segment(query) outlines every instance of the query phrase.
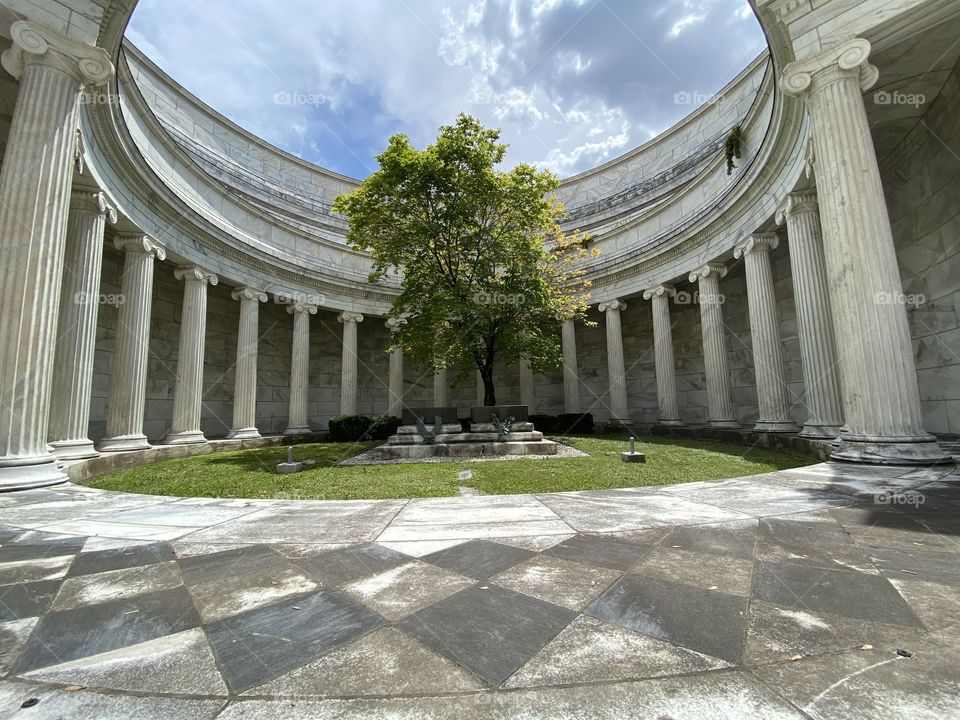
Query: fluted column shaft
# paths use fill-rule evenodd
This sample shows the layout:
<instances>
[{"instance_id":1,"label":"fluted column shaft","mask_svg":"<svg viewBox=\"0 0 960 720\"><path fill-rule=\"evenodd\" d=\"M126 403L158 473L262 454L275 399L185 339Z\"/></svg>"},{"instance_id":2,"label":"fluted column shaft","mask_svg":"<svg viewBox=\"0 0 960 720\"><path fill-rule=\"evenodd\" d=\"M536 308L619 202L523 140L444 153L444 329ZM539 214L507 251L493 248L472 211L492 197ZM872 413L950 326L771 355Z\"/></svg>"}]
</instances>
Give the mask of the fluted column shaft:
<instances>
[{"instance_id":1,"label":"fluted column shaft","mask_svg":"<svg viewBox=\"0 0 960 720\"><path fill-rule=\"evenodd\" d=\"M240 309L234 389L233 420L228 439L253 439L261 437L256 422L257 377L259 330L259 304L267 301L267 294L255 288L244 287L234 290L231 294L232 299L240 301Z\"/></svg>"},{"instance_id":2,"label":"fluted column shaft","mask_svg":"<svg viewBox=\"0 0 960 720\"><path fill-rule=\"evenodd\" d=\"M106 51L68 39L35 23L17 21L10 28L12 46L1 55L4 69L20 82L0 175L0 295L7 310L0 314L0 489L15 489L46 485L66 481L47 445L49 414L60 292L81 89L85 83L98 84L106 81L114 72Z\"/></svg>"},{"instance_id":3,"label":"fluted column shaft","mask_svg":"<svg viewBox=\"0 0 960 720\"><path fill-rule=\"evenodd\" d=\"M827 271L824 259L816 192L809 191L790 194L776 216L779 223L786 221L797 319L798 334L805 388L805 399L808 416L801 433L803 437L829 439L836 438L843 423L843 416L833 322L828 291Z\"/></svg>"},{"instance_id":4,"label":"fluted column shaft","mask_svg":"<svg viewBox=\"0 0 960 720\"><path fill-rule=\"evenodd\" d=\"M433 401L435 407L446 407L448 400L448 374L446 368L442 368L435 373L433 379Z\"/></svg>"},{"instance_id":5,"label":"fluted column shaft","mask_svg":"<svg viewBox=\"0 0 960 720\"><path fill-rule=\"evenodd\" d=\"M284 430L284 434L302 434L311 432L308 421L310 320L309 316L317 312L316 306L300 303L292 303L287 310L294 318L293 329L292 356L290 382L288 427Z\"/></svg>"},{"instance_id":6,"label":"fluted column shaft","mask_svg":"<svg viewBox=\"0 0 960 720\"><path fill-rule=\"evenodd\" d=\"M205 348L207 293L208 284L217 285L217 276L197 267L191 266L179 268L174 272L177 279L184 281L184 292L181 319L172 425L171 430L165 438L165 444L190 444L207 442L201 430L201 416L203 389L203 364Z\"/></svg>"},{"instance_id":7,"label":"fluted column shaft","mask_svg":"<svg viewBox=\"0 0 960 720\"><path fill-rule=\"evenodd\" d=\"M338 320L343 326L342 359L341 395L340 412L344 415L357 415L357 387L358 377L357 344L358 325L365 318L361 313L343 312L338 315Z\"/></svg>"},{"instance_id":8,"label":"fluted column shaft","mask_svg":"<svg viewBox=\"0 0 960 720\"><path fill-rule=\"evenodd\" d=\"M394 417L401 417L403 405L403 348L397 344L392 344L389 353L388 407L387 414ZM403 318L389 318L386 322L386 326L391 333L396 332L407 321Z\"/></svg>"},{"instance_id":9,"label":"fluted column shaft","mask_svg":"<svg viewBox=\"0 0 960 720\"><path fill-rule=\"evenodd\" d=\"M149 347L154 265L155 259L165 260L166 250L145 235L119 236L114 244L124 252L124 263L121 280L121 293L123 301L120 305L117 317L116 348L114 353L107 421L106 437L97 448L102 452L126 451L146 449L150 446L143 432L147 367Z\"/></svg>"},{"instance_id":10,"label":"fluted column shaft","mask_svg":"<svg viewBox=\"0 0 960 720\"><path fill-rule=\"evenodd\" d=\"M475 402L477 406L484 406L485 396L485 388L482 376L478 370L475 375L476 379Z\"/></svg>"},{"instance_id":11,"label":"fluted column shaft","mask_svg":"<svg viewBox=\"0 0 960 720\"><path fill-rule=\"evenodd\" d=\"M598 309L605 314L609 395L610 422L613 424L630 425L628 407L620 311L627 308L626 304L619 300L612 300L599 305Z\"/></svg>"},{"instance_id":12,"label":"fluted column shaft","mask_svg":"<svg viewBox=\"0 0 960 720\"><path fill-rule=\"evenodd\" d=\"M575 323L573 318L562 319L562 341L564 413L573 414L581 412Z\"/></svg>"},{"instance_id":13,"label":"fluted column shaft","mask_svg":"<svg viewBox=\"0 0 960 720\"><path fill-rule=\"evenodd\" d=\"M698 302L700 310L708 410L708 425L718 427L738 427L732 403L728 354L722 311L724 299L719 290L719 279L727 274L726 266L720 264L709 263L689 275L689 282L698 282Z\"/></svg>"},{"instance_id":14,"label":"fluted column shaft","mask_svg":"<svg viewBox=\"0 0 960 720\"><path fill-rule=\"evenodd\" d=\"M102 193L75 191L72 196L68 222L55 357L51 394L48 438L58 458L68 460L94 457L98 455L88 434L101 275L104 233L107 217L115 223L117 214L108 205Z\"/></svg>"},{"instance_id":15,"label":"fluted column shaft","mask_svg":"<svg viewBox=\"0 0 960 720\"><path fill-rule=\"evenodd\" d=\"M520 405L526 405L531 413L535 413L534 379L533 372L529 361L523 358L519 365L519 379L520 401Z\"/></svg>"},{"instance_id":16,"label":"fluted column shaft","mask_svg":"<svg viewBox=\"0 0 960 720\"><path fill-rule=\"evenodd\" d=\"M676 426L683 424L679 414L676 384L676 375L669 307L669 298L675 294L674 287L666 285L662 285L644 292L644 298L652 300L652 312L658 407L658 424Z\"/></svg>"},{"instance_id":17,"label":"fluted column shaft","mask_svg":"<svg viewBox=\"0 0 960 720\"><path fill-rule=\"evenodd\" d=\"M777 247L778 241L776 234L756 234L747 237L736 246L734 253L737 258L743 257L745 262L748 296L748 303L756 385L758 397L759 416L753 430L760 432L798 432L799 428L790 418L790 400L786 379L769 251Z\"/></svg>"},{"instance_id":18,"label":"fluted column shaft","mask_svg":"<svg viewBox=\"0 0 960 720\"><path fill-rule=\"evenodd\" d=\"M862 94L875 83L879 72L868 63L870 43L855 37L815 57L786 66L781 84L785 92L804 95L812 123L825 259L830 283L831 304L838 344L845 422L834 458L867 462L894 463L936 462L949 458L923 428L916 368L896 254L878 166Z\"/></svg>"}]
</instances>

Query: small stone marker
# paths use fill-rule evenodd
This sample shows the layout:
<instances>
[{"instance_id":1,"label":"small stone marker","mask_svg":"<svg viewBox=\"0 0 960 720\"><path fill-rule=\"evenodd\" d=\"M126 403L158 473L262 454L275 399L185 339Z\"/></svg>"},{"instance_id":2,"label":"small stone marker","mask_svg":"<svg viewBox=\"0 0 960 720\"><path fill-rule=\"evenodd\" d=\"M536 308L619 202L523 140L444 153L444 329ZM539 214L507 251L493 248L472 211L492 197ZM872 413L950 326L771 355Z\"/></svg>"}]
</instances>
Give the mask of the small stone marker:
<instances>
[{"instance_id":1,"label":"small stone marker","mask_svg":"<svg viewBox=\"0 0 960 720\"><path fill-rule=\"evenodd\" d=\"M630 445L630 451L621 453L621 460L625 462L645 463L645 454L635 450L635 437L631 436L629 439Z\"/></svg>"},{"instance_id":2,"label":"small stone marker","mask_svg":"<svg viewBox=\"0 0 960 720\"><path fill-rule=\"evenodd\" d=\"M305 466L305 462L298 462L294 461L293 452L293 446L288 447L287 461L277 464L277 471L282 474L286 474L295 473L303 470Z\"/></svg>"}]
</instances>

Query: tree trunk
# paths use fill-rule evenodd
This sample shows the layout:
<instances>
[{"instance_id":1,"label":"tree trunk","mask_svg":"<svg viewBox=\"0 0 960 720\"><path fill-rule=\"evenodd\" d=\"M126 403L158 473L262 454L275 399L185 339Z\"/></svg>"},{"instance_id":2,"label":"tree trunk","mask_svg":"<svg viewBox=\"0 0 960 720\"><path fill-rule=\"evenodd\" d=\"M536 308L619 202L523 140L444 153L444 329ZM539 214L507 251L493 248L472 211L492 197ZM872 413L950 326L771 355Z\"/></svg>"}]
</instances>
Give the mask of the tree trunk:
<instances>
[{"instance_id":1,"label":"tree trunk","mask_svg":"<svg viewBox=\"0 0 960 720\"><path fill-rule=\"evenodd\" d=\"M480 372L484 386L484 406L494 406L497 404L493 377L493 368L492 363L489 363L479 370Z\"/></svg>"}]
</instances>

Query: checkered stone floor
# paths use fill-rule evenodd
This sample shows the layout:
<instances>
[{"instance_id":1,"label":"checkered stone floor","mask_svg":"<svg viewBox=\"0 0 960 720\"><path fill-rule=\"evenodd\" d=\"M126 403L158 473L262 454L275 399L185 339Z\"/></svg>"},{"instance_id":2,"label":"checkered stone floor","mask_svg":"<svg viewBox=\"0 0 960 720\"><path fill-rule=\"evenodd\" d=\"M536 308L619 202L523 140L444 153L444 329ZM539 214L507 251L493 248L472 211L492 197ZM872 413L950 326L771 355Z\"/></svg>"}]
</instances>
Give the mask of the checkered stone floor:
<instances>
[{"instance_id":1,"label":"checkered stone floor","mask_svg":"<svg viewBox=\"0 0 960 720\"><path fill-rule=\"evenodd\" d=\"M475 717L628 718L642 711L649 717L960 717L960 478L945 471L821 465L752 478L640 490L396 503L313 503L177 500L97 492L73 487L0 496L0 717L31 718ZM923 495L923 504L876 505L875 490Z\"/></svg>"}]
</instances>

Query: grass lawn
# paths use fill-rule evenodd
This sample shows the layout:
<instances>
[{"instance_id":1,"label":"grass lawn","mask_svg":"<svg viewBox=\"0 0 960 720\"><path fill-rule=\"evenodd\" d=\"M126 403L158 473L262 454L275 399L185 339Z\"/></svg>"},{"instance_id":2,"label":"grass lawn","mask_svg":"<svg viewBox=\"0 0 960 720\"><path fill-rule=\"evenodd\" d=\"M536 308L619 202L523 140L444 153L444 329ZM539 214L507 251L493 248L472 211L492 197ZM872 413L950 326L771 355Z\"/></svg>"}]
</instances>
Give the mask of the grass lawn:
<instances>
[{"instance_id":1,"label":"grass lawn","mask_svg":"<svg viewBox=\"0 0 960 720\"><path fill-rule=\"evenodd\" d=\"M506 494L649 486L751 475L810 464L807 458L757 448L753 449L709 441L645 438L636 449L647 453L646 464L628 464L619 460L619 453L627 448L622 437L580 436L564 438L564 442L588 453L590 457L505 461L399 464L333 467L333 463L378 445L374 442L309 444L295 447L296 460L314 458L317 465L298 474L282 475L275 471L276 464L286 459L287 447L276 447L219 453L160 462L98 478L88 483L92 487L120 491L175 496L241 498L340 499L378 499L447 496L457 495L459 486L473 487L482 494ZM458 480L459 471L469 469L474 474L470 480Z\"/></svg>"}]
</instances>

